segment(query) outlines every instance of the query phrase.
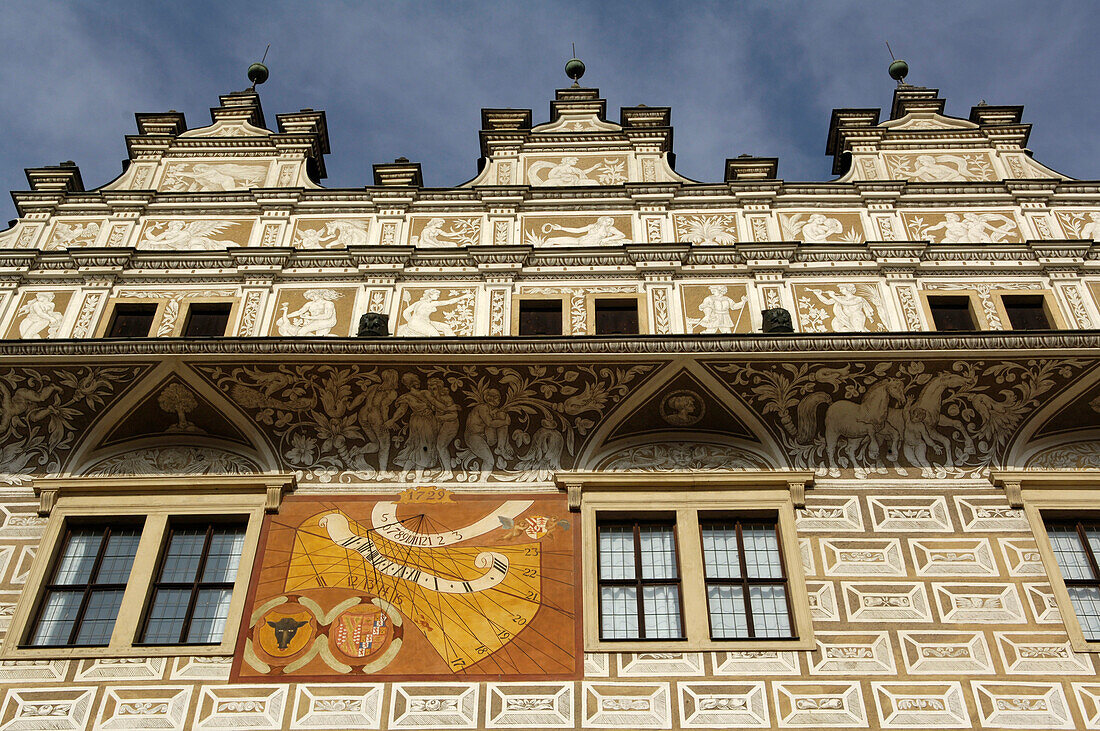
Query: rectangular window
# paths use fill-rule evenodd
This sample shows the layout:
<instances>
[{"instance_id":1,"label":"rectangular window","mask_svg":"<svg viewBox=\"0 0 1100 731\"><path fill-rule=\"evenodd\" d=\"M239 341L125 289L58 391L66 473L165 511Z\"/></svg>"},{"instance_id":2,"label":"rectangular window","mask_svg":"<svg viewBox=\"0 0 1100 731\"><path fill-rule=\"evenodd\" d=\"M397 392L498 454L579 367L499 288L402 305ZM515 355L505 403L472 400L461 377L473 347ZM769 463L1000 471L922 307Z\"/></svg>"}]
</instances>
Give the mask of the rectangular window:
<instances>
[{"instance_id":1,"label":"rectangular window","mask_svg":"<svg viewBox=\"0 0 1100 731\"><path fill-rule=\"evenodd\" d=\"M48 581L28 645L42 647L71 646L95 647L109 644L140 538L140 529L136 527L101 525L69 528L65 533L59 558Z\"/></svg>"},{"instance_id":2,"label":"rectangular window","mask_svg":"<svg viewBox=\"0 0 1100 731\"><path fill-rule=\"evenodd\" d=\"M972 331L976 329L970 303L970 298L964 295L928 296L928 304L935 327L937 331Z\"/></svg>"},{"instance_id":3,"label":"rectangular window","mask_svg":"<svg viewBox=\"0 0 1100 731\"><path fill-rule=\"evenodd\" d=\"M594 308L595 320L595 335L634 335L639 333L638 299L634 298L600 298L595 300Z\"/></svg>"},{"instance_id":4,"label":"rectangular window","mask_svg":"<svg viewBox=\"0 0 1100 731\"><path fill-rule=\"evenodd\" d=\"M183 337L208 337L225 336L232 307L231 303L192 303L188 309L188 316L182 333Z\"/></svg>"},{"instance_id":5,"label":"rectangular window","mask_svg":"<svg viewBox=\"0 0 1100 731\"><path fill-rule=\"evenodd\" d=\"M148 337L157 309L157 304L138 304L122 303L115 306L110 324L107 331L107 337Z\"/></svg>"},{"instance_id":6,"label":"rectangular window","mask_svg":"<svg viewBox=\"0 0 1100 731\"><path fill-rule=\"evenodd\" d=\"M1002 295L1001 300L1008 318L1012 330L1044 330L1052 328L1045 307L1045 299L1042 294L1037 295Z\"/></svg>"},{"instance_id":7,"label":"rectangular window","mask_svg":"<svg viewBox=\"0 0 1100 731\"><path fill-rule=\"evenodd\" d=\"M217 644L221 642L244 543L245 525L215 523L203 525L173 525L170 529L165 549L153 588L152 599L141 639L141 644Z\"/></svg>"},{"instance_id":8,"label":"rectangular window","mask_svg":"<svg viewBox=\"0 0 1100 731\"><path fill-rule=\"evenodd\" d=\"M519 321L518 334L522 336L558 336L562 335L563 310L562 301L557 299L545 300L537 299L533 300L519 300Z\"/></svg>"},{"instance_id":9,"label":"rectangular window","mask_svg":"<svg viewBox=\"0 0 1100 731\"><path fill-rule=\"evenodd\" d=\"M1100 641L1100 567L1097 562L1100 551L1100 523L1075 521L1048 523L1046 527L1051 546L1072 604L1086 641Z\"/></svg>"},{"instance_id":10,"label":"rectangular window","mask_svg":"<svg viewBox=\"0 0 1100 731\"><path fill-rule=\"evenodd\" d=\"M605 640L629 640L680 639L684 637L681 615L680 583L674 524L670 522L605 522L598 525L598 581L601 638Z\"/></svg>"},{"instance_id":11,"label":"rectangular window","mask_svg":"<svg viewBox=\"0 0 1100 731\"><path fill-rule=\"evenodd\" d=\"M772 639L793 638L791 611L777 525L775 521L754 520L747 522L731 519L708 519L700 523L703 548L706 587L712 640L725 640L751 638Z\"/></svg>"}]
</instances>

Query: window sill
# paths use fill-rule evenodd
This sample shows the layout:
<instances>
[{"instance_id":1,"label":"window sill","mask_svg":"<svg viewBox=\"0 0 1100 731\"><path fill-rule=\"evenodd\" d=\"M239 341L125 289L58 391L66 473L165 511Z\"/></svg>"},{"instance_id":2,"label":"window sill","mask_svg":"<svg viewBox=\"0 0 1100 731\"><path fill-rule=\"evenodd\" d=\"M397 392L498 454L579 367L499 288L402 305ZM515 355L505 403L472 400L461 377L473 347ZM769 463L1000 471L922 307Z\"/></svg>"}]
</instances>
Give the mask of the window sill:
<instances>
[{"instance_id":1,"label":"window sill","mask_svg":"<svg viewBox=\"0 0 1100 731\"><path fill-rule=\"evenodd\" d=\"M15 660L107 658L139 658L192 656L211 657L220 656L231 657L233 653L233 646L217 645L142 646L106 647L20 647L11 649L0 655L0 660L10 661Z\"/></svg>"},{"instance_id":2,"label":"window sill","mask_svg":"<svg viewBox=\"0 0 1100 731\"><path fill-rule=\"evenodd\" d=\"M598 640L585 642L584 652L632 653L653 652L687 652L748 651L764 650L769 651L796 651L817 649L812 636L807 638L768 640L747 639L743 640L646 640L606 641Z\"/></svg>"}]
</instances>

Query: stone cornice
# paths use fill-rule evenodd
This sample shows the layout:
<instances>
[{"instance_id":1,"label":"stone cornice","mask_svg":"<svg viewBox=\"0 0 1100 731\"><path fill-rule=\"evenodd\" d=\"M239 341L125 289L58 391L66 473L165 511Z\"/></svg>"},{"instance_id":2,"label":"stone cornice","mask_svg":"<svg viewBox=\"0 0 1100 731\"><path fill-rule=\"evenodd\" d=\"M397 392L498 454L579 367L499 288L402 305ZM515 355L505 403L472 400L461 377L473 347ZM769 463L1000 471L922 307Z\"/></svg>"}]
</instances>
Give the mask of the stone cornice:
<instances>
[{"instance_id":1,"label":"stone cornice","mask_svg":"<svg viewBox=\"0 0 1100 731\"><path fill-rule=\"evenodd\" d=\"M824 334L696 336L641 336L612 338L593 336L559 338L477 337L447 338L158 338L119 340L92 339L72 340L0 341L0 359L29 359L116 356L169 356L173 355L226 356L453 356L457 357L554 355L569 356L655 356L740 354L765 356L777 354L846 360L857 358L903 358L931 354L949 354L955 357L1027 357L1067 355L1100 358L1100 330L1079 331L962 333L950 335L914 332L849 335Z\"/></svg>"}]
</instances>

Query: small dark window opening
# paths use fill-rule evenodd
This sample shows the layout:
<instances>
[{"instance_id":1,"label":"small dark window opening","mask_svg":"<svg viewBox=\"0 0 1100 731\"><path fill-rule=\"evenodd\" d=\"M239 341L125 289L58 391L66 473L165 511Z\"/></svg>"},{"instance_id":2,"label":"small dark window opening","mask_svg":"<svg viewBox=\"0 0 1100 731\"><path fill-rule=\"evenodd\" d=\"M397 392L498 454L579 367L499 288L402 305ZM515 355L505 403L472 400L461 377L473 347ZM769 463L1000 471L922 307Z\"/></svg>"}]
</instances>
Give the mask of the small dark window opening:
<instances>
[{"instance_id":1,"label":"small dark window opening","mask_svg":"<svg viewBox=\"0 0 1100 731\"><path fill-rule=\"evenodd\" d=\"M631 335L639 333L638 303L636 299L597 299L595 303L595 335Z\"/></svg>"},{"instance_id":2,"label":"small dark window opening","mask_svg":"<svg viewBox=\"0 0 1100 731\"><path fill-rule=\"evenodd\" d=\"M156 304L116 304L107 334L108 337L148 337L157 308Z\"/></svg>"},{"instance_id":3,"label":"small dark window opening","mask_svg":"<svg viewBox=\"0 0 1100 731\"><path fill-rule=\"evenodd\" d=\"M972 331L976 329L970 306L970 299L966 296L934 296L928 298L928 303L934 324L937 331Z\"/></svg>"},{"instance_id":4,"label":"small dark window opening","mask_svg":"<svg viewBox=\"0 0 1100 731\"><path fill-rule=\"evenodd\" d=\"M519 304L519 336L562 336L562 323L563 317L561 300L521 300Z\"/></svg>"},{"instance_id":5,"label":"small dark window opening","mask_svg":"<svg viewBox=\"0 0 1100 731\"><path fill-rule=\"evenodd\" d=\"M187 320L183 332L184 337L200 337L225 336L231 310L231 303L195 303L190 306Z\"/></svg>"},{"instance_id":6,"label":"small dark window opening","mask_svg":"<svg viewBox=\"0 0 1100 731\"><path fill-rule=\"evenodd\" d=\"M1051 328L1045 308L1044 296L1040 295L1003 295L1002 300L1012 330L1046 330Z\"/></svg>"}]
</instances>

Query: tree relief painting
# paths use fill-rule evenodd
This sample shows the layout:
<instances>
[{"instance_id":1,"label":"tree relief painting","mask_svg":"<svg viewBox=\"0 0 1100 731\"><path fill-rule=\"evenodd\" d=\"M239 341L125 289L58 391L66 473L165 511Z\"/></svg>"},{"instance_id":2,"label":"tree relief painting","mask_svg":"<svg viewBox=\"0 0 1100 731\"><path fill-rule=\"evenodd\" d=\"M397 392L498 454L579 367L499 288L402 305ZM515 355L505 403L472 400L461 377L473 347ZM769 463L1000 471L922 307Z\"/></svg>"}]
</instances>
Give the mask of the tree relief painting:
<instances>
[{"instance_id":1,"label":"tree relief painting","mask_svg":"<svg viewBox=\"0 0 1100 731\"><path fill-rule=\"evenodd\" d=\"M558 470L571 468L584 442L604 416L654 372L654 364L630 366L403 366L315 365L199 366L196 370L240 407L268 437L287 467L303 482L327 483L432 481L550 483Z\"/></svg>"},{"instance_id":2,"label":"tree relief painting","mask_svg":"<svg viewBox=\"0 0 1100 731\"><path fill-rule=\"evenodd\" d=\"M300 218L295 221L291 244L297 248L310 249L334 249L367 245L370 219L355 219L351 218L327 219Z\"/></svg>"},{"instance_id":3,"label":"tree relief painting","mask_svg":"<svg viewBox=\"0 0 1100 731\"><path fill-rule=\"evenodd\" d=\"M929 478L984 478L1003 457L1016 430L1032 412L1087 372L1087 360L1039 358L1018 361L930 361L775 364L740 363L709 366L745 404L766 422L796 468L816 469L820 475L866 477L872 473Z\"/></svg>"},{"instance_id":4,"label":"tree relief painting","mask_svg":"<svg viewBox=\"0 0 1100 731\"><path fill-rule=\"evenodd\" d=\"M307 289L293 288L279 289L275 307L275 316L270 331L270 335L302 337L346 336L350 332L355 298L357 290L352 288L337 288L316 287Z\"/></svg>"},{"instance_id":5,"label":"tree relief painting","mask_svg":"<svg viewBox=\"0 0 1100 731\"><path fill-rule=\"evenodd\" d=\"M739 240L736 219L736 215L731 213L700 213L696 214L673 214L672 219L677 242L689 242L696 245L707 246L727 245L734 244Z\"/></svg>"},{"instance_id":6,"label":"tree relief painting","mask_svg":"<svg viewBox=\"0 0 1100 731\"><path fill-rule=\"evenodd\" d=\"M526 184L539 187L556 186L596 186L619 185L627 181L629 174L627 156L620 154L579 154L542 158L528 157L526 165Z\"/></svg>"},{"instance_id":7,"label":"tree relief painting","mask_svg":"<svg viewBox=\"0 0 1100 731\"><path fill-rule=\"evenodd\" d=\"M888 329L884 320L885 305L880 288L876 283L841 283L837 284L793 284L800 332L882 332Z\"/></svg>"},{"instance_id":8,"label":"tree relief painting","mask_svg":"<svg viewBox=\"0 0 1100 731\"><path fill-rule=\"evenodd\" d=\"M210 251L236 246L247 246L254 224L253 220L220 219L202 220L167 219L146 219L138 237L137 248L151 250Z\"/></svg>"},{"instance_id":9,"label":"tree relief painting","mask_svg":"<svg viewBox=\"0 0 1100 731\"><path fill-rule=\"evenodd\" d=\"M1021 243L1025 240L1014 211L975 210L964 212L902 212L901 216L910 240L937 243L968 243L972 244Z\"/></svg>"},{"instance_id":10,"label":"tree relief painting","mask_svg":"<svg viewBox=\"0 0 1100 731\"><path fill-rule=\"evenodd\" d=\"M270 163L265 161L256 163L236 162L171 162L167 164L159 188L162 192L194 192L246 190L263 186L268 175Z\"/></svg>"},{"instance_id":11,"label":"tree relief painting","mask_svg":"<svg viewBox=\"0 0 1100 731\"><path fill-rule=\"evenodd\" d=\"M234 681L326 680L392 676L457 680L509 676L571 679L578 676L580 663L574 547L577 534L563 496L460 496L440 487L424 486L381 497L317 496L284 499L279 514L266 520L255 574L232 674Z\"/></svg>"},{"instance_id":12,"label":"tree relief painting","mask_svg":"<svg viewBox=\"0 0 1100 731\"><path fill-rule=\"evenodd\" d=\"M525 245L537 247L573 246L580 247L591 247L628 244L633 242L633 228L632 217L628 215L601 215L599 216L538 216L524 217L522 223L522 238Z\"/></svg>"},{"instance_id":13,"label":"tree relief painting","mask_svg":"<svg viewBox=\"0 0 1100 731\"><path fill-rule=\"evenodd\" d=\"M58 290L56 291L27 291L23 293L16 310L16 314L6 335L7 339L18 339L31 340L61 337L65 313L72 298L73 290Z\"/></svg>"},{"instance_id":14,"label":"tree relief painting","mask_svg":"<svg viewBox=\"0 0 1100 731\"><path fill-rule=\"evenodd\" d=\"M862 219L860 213L831 211L827 212L784 213L778 215L784 241L800 241L806 243L861 243L866 241Z\"/></svg>"},{"instance_id":15,"label":"tree relief painting","mask_svg":"<svg viewBox=\"0 0 1100 731\"><path fill-rule=\"evenodd\" d=\"M943 182L960 182L991 181L999 179L989 152L959 152L945 153L882 153L892 180L934 183Z\"/></svg>"}]
</instances>

